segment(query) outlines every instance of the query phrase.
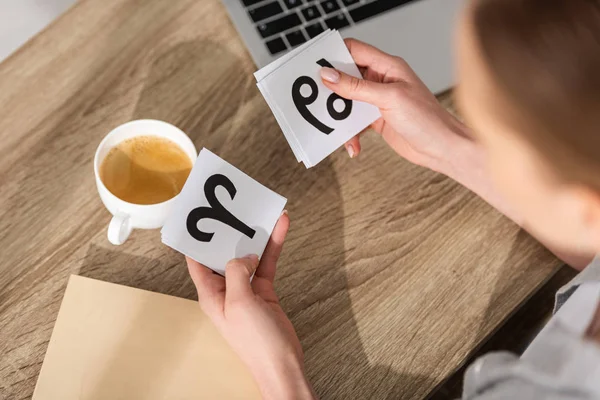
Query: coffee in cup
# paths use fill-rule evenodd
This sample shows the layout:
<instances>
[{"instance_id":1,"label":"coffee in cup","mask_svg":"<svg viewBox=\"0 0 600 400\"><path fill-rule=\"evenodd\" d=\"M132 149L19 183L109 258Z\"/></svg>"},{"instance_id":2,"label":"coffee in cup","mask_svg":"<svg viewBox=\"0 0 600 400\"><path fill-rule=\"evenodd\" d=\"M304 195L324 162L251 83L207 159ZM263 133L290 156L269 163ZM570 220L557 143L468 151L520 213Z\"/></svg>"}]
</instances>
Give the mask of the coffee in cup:
<instances>
[{"instance_id":1,"label":"coffee in cup","mask_svg":"<svg viewBox=\"0 0 600 400\"><path fill-rule=\"evenodd\" d=\"M100 165L100 178L108 190L120 199L133 204L157 204L168 200L179 194L192 168L192 162L189 157L179 145L169 139L158 136L144 135L124 140L110 150Z\"/></svg>"}]
</instances>

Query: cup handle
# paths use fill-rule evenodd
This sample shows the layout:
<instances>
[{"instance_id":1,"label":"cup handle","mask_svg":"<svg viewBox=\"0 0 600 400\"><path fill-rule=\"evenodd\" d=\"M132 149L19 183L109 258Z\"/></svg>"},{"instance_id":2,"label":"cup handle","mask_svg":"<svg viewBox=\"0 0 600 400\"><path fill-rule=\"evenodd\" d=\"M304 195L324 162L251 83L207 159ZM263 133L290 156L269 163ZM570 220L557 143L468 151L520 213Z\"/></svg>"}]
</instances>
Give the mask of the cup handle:
<instances>
[{"instance_id":1,"label":"cup handle","mask_svg":"<svg viewBox=\"0 0 600 400\"><path fill-rule=\"evenodd\" d=\"M129 216L121 214L113 216L108 228L108 240L114 245L120 245L124 243L127 239L131 233L132 229Z\"/></svg>"}]
</instances>

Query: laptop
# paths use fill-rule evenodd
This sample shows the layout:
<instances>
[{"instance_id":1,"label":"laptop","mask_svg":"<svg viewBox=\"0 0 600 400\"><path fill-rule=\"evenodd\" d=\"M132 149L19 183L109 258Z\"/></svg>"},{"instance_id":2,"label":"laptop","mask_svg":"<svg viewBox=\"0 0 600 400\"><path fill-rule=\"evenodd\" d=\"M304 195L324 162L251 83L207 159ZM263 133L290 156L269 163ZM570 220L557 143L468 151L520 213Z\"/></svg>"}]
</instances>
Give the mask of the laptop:
<instances>
[{"instance_id":1,"label":"laptop","mask_svg":"<svg viewBox=\"0 0 600 400\"><path fill-rule=\"evenodd\" d=\"M281 56L291 49L314 37L328 28L339 30L343 37L352 37L371 44L389 53L403 57L435 94L441 92L454 85L453 56L453 44L454 28L463 0L222 0L228 11L233 22L259 68L263 67Z\"/></svg>"}]
</instances>

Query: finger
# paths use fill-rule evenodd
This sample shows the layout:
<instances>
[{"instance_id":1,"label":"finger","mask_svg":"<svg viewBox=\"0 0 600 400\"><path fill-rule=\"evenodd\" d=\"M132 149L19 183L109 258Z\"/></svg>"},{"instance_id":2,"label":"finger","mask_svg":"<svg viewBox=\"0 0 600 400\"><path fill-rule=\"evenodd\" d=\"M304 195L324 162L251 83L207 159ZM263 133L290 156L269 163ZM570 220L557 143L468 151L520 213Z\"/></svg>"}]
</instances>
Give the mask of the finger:
<instances>
[{"instance_id":1,"label":"finger","mask_svg":"<svg viewBox=\"0 0 600 400\"><path fill-rule=\"evenodd\" d=\"M362 77L365 78L366 78L366 76L368 72L368 68L366 67L359 67L359 72L360 72Z\"/></svg>"},{"instance_id":2,"label":"finger","mask_svg":"<svg viewBox=\"0 0 600 400\"><path fill-rule=\"evenodd\" d=\"M352 38L344 39L344 41L351 55L357 66L370 69L378 73L385 74L386 70L397 60L394 56L384 52L377 48L361 41Z\"/></svg>"},{"instance_id":3,"label":"finger","mask_svg":"<svg viewBox=\"0 0 600 400\"><path fill-rule=\"evenodd\" d=\"M368 44L355 39L345 39L345 42L355 62L359 68L366 68L366 73L361 71L363 77L372 80L390 82L396 81L419 82L420 80L406 61L401 58L384 52Z\"/></svg>"},{"instance_id":4,"label":"finger","mask_svg":"<svg viewBox=\"0 0 600 400\"><path fill-rule=\"evenodd\" d=\"M383 133L383 129L385 125L385 121L383 117L381 117L371 124L371 128L378 133L381 134Z\"/></svg>"},{"instance_id":5,"label":"finger","mask_svg":"<svg viewBox=\"0 0 600 400\"><path fill-rule=\"evenodd\" d=\"M377 81L391 77L402 78L402 69L404 66L401 59L390 54L384 52L368 44L355 39L346 39L344 41L354 61L361 71L363 78L367 78L371 77Z\"/></svg>"},{"instance_id":6,"label":"finger","mask_svg":"<svg viewBox=\"0 0 600 400\"><path fill-rule=\"evenodd\" d=\"M211 280L213 275L212 271L193 259L186 257L186 261L190 275L199 293L199 298L207 295L215 291L215 288Z\"/></svg>"},{"instance_id":7,"label":"finger","mask_svg":"<svg viewBox=\"0 0 600 400\"><path fill-rule=\"evenodd\" d=\"M224 300L225 300L224 291L225 283L223 277L214 274L213 271L189 257L186 257L186 261L190 275L197 289L199 303L202 309L207 313L211 314L223 310Z\"/></svg>"},{"instance_id":8,"label":"finger","mask_svg":"<svg viewBox=\"0 0 600 400\"><path fill-rule=\"evenodd\" d=\"M347 99L361 101L369 103L381 108L384 106L386 97L388 96L389 88L386 84L360 79L331 68L323 67L321 70L321 78L326 86L340 96Z\"/></svg>"},{"instance_id":9,"label":"finger","mask_svg":"<svg viewBox=\"0 0 600 400\"><path fill-rule=\"evenodd\" d=\"M361 150L360 138L360 134L355 136L347 142L345 144L346 149L350 157L350 158L354 158L358 156Z\"/></svg>"},{"instance_id":10,"label":"finger","mask_svg":"<svg viewBox=\"0 0 600 400\"><path fill-rule=\"evenodd\" d=\"M227 263L225 272L226 288L225 301L229 302L252 295L251 283L250 280L258 265L258 255L250 255L243 258L234 259Z\"/></svg>"},{"instance_id":11,"label":"finger","mask_svg":"<svg viewBox=\"0 0 600 400\"><path fill-rule=\"evenodd\" d=\"M290 220L287 211L284 211L280 217L275 227L264 252L259 267L256 272L256 277L264 278L272 282L274 281L276 270L276 265L281 253L290 224Z\"/></svg>"}]
</instances>

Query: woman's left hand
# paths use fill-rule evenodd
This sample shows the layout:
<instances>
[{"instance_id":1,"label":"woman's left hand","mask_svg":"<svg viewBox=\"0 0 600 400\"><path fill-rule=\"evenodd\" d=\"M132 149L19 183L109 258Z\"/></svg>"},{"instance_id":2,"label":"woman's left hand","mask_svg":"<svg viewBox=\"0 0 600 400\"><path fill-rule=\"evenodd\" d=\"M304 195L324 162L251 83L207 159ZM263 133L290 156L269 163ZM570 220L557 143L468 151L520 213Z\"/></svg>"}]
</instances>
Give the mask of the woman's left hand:
<instances>
[{"instance_id":1,"label":"woman's left hand","mask_svg":"<svg viewBox=\"0 0 600 400\"><path fill-rule=\"evenodd\" d=\"M273 285L277 264L289 226L289 217L285 212L277 223L261 260L255 255L232 260L227 264L225 279L196 261L186 258L189 271L197 289L200 307L209 317L229 344L251 371L258 385L264 399L314 399L312 391L304 375L304 363L301 345L293 327L281 307Z\"/></svg>"}]
</instances>

